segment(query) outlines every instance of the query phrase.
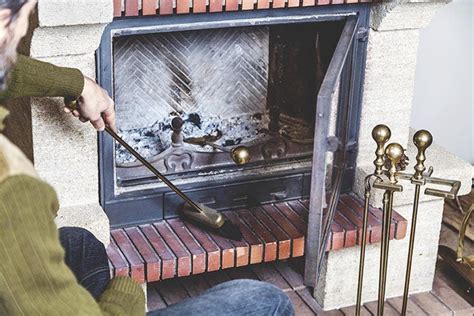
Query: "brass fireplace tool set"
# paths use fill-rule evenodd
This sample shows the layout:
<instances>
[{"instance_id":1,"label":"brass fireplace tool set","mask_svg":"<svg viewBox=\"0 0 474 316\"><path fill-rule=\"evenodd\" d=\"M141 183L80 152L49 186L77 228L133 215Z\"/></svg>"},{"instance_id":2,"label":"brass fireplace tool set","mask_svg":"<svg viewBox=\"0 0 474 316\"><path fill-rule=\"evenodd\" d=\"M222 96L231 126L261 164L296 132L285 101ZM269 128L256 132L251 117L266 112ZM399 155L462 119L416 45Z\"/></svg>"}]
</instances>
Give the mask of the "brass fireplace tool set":
<instances>
[{"instance_id":1,"label":"brass fireplace tool set","mask_svg":"<svg viewBox=\"0 0 474 316\"><path fill-rule=\"evenodd\" d=\"M375 168L374 173L365 178L365 198L363 222L361 237L361 249L359 267L358 283L356 307L356 315L360 316L361 308L364 266L369 204L372 190L377 189L384 190L383 201L382 236L381 242L378 299L377 315L383 315L387 274L390 236L390 229L393 209L394 193L403 191L404 186L398 182L402 179L415 186L414 198L405 279L402 310L402 315L406 315L410 281L410 277L413 255L418 209L421 187L430 184L441 186L446 186L450 189L445 191L435 188L426 188L423 194L452 199L456 198L461 182L432 177L433 170L432 166L425 173L425 152L432 143L432 135L427 130L420 130L415 133L413 140L418 152L416 158L415 172L413 174L402 172L405 168L407 159L403 147L397 143L391 143L385 146L391 136L391 130L385 125L377 125L372 132L372 136L378 146L375 152L376 158L374 162Z\"/></svg>"}]
</instances>

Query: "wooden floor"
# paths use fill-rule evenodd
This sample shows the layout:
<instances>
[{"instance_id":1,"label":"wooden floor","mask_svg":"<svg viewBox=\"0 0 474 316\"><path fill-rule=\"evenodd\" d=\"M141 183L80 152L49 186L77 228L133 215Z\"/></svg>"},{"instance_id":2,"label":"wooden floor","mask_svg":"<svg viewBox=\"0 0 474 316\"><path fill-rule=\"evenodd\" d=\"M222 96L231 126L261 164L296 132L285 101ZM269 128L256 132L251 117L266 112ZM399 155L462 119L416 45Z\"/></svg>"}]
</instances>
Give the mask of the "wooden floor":
<instances>
[{"instance_id":1,"label":"wooden floor","mask_svg":"<svg viewBox=\"0 0 474 316\"><path fill-rule=\"evenodd\" d=\"M296 270L300 263L292 261L281 261L219 271L189 277L172 279L148 284L148 307L150 311L164 308L169 305L179 302L184 299L198 295L207 289L218 284L229 280L243 278L261 280L271 283L285 291L292 301L297 315L320 315L324 316L341 315L354 315L354 307L349 307L336 310L323 312L308 290L303 284L302 274ZM461 281L452 277L452 271L440 261L437 268L434 282L433 291L412 295L409 302L408 309L408 315L474 315L474 299L471 294L467 293L456 284ZM399 315L402 303L401 297L388 299L385 305L385 315ZM364 304L362 315L376 315L377 301Z\"/></svg>"},{"instance_id":2,"label":"wooden floor","mask_svg":"<svg viewBox=\"0 0 474 316\"><path fill-rule=\"evenodd\" d=\"M110 244L107 251L114 275L129 275L140 283L164 280L176 277L183 277L232 268L304 256L309 204L307 200L293 200L293 201L274 203L252 208L223 212L224 216L240 228L243 234L243 240L236 242L199 228L189 223L176 218L145 225L112 230ZM355 246L360 243L363 211L363 201L353 194L343 194L338 204L332 225L330 238L326 250L333 250ZM370 207L368 224L367 243L376 243L381 241L382 213L380 209ZM407 221L394 210L390 238L401 239L405 237L407 228Z\"/></svg>"}]
</instances>

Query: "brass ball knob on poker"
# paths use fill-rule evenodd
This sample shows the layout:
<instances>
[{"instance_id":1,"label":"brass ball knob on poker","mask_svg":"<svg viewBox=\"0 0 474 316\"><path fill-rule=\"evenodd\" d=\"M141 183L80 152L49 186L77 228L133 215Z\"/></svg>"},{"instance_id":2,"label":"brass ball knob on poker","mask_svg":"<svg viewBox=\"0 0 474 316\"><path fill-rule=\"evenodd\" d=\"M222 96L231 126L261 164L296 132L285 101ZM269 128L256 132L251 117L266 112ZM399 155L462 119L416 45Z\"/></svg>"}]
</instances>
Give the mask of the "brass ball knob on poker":
<instances>
[{"instance_id":1,"label":"brass ball knob on poker","mask_svg":"<svg viewBox=\"0 0 474 316\"><path fill-rule=\"evenodd\" d=\"M384 149L385 143L389 140L391 136L391 132L388 126L383 124L379 124L373 128L372 133L372 137L377 144L377 148L375 152L377 158L373 162L375 166L375 174L380 175L383 173L383 167L385 162L384 157L385 152Z\"/></svg>"},{"instance_id":2,"label":"brass ball knob on poker","mask_svg":"<svg viewBox=\"0 0 474 316\"><path fill-rule=\"evenodd\" d=\"M423 173L425 170L424 162L426 159L425 150L432 144L433 138L430 132L426 130L418 130L413 137L413 141L418 151L416 158L417 162L414 168L415 172L413 178L417 180L423 180Z\"/></svg>"},{"instance_id":3,"label":"brass ball knob on poker","mask_svg":"<svg viewBox=\"0 0 474 316\"><path fill-rule=\"evenodd\" d=\"M385 152L386 157L388 158L390 162L389 177L390 182L394 184L398 182L397 178L396 177L397 171L396 167L399 162L403 156L404 154L404 150L402 146L400 144L396 143L391 143L386 147Z\"/></svg>"}]
</instances>

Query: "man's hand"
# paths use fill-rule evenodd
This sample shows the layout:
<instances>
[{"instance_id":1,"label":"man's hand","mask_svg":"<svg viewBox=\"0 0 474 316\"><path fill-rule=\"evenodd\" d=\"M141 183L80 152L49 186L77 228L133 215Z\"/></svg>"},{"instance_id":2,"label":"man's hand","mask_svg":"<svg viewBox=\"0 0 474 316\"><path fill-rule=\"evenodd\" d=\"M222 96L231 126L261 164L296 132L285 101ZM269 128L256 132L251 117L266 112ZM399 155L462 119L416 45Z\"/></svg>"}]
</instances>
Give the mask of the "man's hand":
<instances>
[{"instance_id":1,"label":"man's hand","mask_svg":"<svg viewBox=\"0 0 474 316\"><path fill-rule=\"evenodd\" d=\"M105 90L100 87L95 81L87 77L84 77L85 81L83 91L78 100L77 109L72 110L67 107L63 108L66 112L71 113L76 117L78 117L81 122L86 122L90 121L93 126L99 131L104 130L106 124L115 131L115 118L114 103Z\"/></svg>"}]
</instances>

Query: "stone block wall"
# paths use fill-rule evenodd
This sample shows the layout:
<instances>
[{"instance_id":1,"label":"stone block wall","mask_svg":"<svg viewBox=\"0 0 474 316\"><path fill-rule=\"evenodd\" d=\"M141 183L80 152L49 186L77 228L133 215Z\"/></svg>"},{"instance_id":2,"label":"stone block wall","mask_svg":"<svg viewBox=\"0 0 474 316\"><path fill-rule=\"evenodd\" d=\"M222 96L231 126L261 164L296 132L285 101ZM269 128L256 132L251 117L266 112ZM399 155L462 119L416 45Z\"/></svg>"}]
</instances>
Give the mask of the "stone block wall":
<instances>
[{"instance_id":1,"label":"stone block wall","mask_svg":"<svg viewBox=\"0 0 474 316\"><path fill-rule=\"evenodd\" d=\"M32 98L31 103L31 121L33 141L33 154L35 166L42 178L51 184L57 191L61 207L57 220L58 226L80 226L88 229L107 245L109 237L109 226L107 217L99 204L97 134L90 124L83 124L69 114L64 113L62 100L51 98ZM98 47L105 25L113 19L113 3L109 0L39 0L37 13L38 27L34 30L31 41L30 56L35 58L61 66L74 67L80 69L85 76L95 78L95 51Z\"/></svg>"}]
</instances>

